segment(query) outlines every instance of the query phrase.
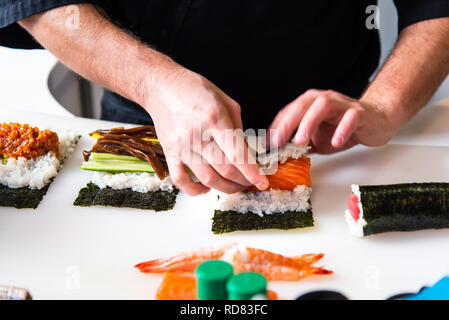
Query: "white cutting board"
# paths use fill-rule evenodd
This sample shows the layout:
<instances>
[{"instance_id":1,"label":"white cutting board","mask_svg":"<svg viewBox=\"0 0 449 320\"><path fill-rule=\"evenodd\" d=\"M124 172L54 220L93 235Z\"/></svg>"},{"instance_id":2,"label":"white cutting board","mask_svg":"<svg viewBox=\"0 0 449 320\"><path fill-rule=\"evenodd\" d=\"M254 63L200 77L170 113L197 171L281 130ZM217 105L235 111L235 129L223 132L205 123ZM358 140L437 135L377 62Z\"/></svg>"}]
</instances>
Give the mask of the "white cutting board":
<instances>
[{"instance_id":1,"label":"white cutting board","mask_svg":"<svg viewBox=\"0 0 449 320\"><path fill-rule=\"evenodd\" d=\"M309 253L325 253L326 257L318 264L336 272L330 276L315 276L296 283L271 283L270 287L279 293L282 298L294 298L311 290L326 289L338 290L353 299L384 299L397 293L416 291L425 285L432 284L449 273L449 230L383 234L363 239L352 238L348 233L343 216L352 183L371 184L449 181L449 148L401 146L392 145L377 149L358 148L345 153L328 157L314 156L312 174L314 182L313 204L316 226L305 230L289 231L250 232L216 236L211 233L211 221L216 197L214 193L197 198L180 195L174 211L163 213L126 209L104 208L79 208L71 206L79 190L89 181L91 173L79 170L82 161L81 150L90 148L92 141L86 134L97 129L115 127L112 123L98 121L0 111L1 121L17 121L54 129L68 127L82 134L82 139L74 157L69 160L52 185L37 211L0 208L0 284L27 288L36 299L153 299L162 277L138 273L133 264L156 258L170 256L186 250L233 242L290 255Z\"/></svg>"}]
</instances>

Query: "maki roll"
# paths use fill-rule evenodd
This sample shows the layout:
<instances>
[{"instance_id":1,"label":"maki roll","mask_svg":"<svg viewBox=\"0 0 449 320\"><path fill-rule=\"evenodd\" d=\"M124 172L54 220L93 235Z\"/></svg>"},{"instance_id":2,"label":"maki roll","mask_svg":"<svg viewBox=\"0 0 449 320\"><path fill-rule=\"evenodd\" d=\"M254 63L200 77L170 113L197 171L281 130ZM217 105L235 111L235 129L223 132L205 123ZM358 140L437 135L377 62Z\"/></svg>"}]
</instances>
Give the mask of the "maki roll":
<instances>
[{"instance_id":1,"label":"maki roll","mask_svg":"<svg viewBox=\"0 0 449 320\"><path fill-rule=\"evenodd\" d=\"M345 218L350 230L351 234L358 237L362 237L381 233L394 231L401 232L422 230L429 229L438 229L449 228L449 184L445 183L424 183L420 184L406 184L375 186L363 186L353 185L352 190L353 194L349 197L348 209L345 214Z\"/></svg>"},{"instance_id":2,"label":"maki roll","mask_svg":"<svg viewBox=\"0 0 449 320\"><path fill-rule=\"evenodd\" d=\"M153 126L142 126L133 129L118 128L107 130L98 130L89 135L98 140L91 151L83 151L85 160L81 169L94 172L91 182L85 188L81 190L73 205L82 207L99 206L124 207L148 210L165 211L173 209L179 190L175 188L170 179L167 165L163 150L158 140Z\"/></svg>"},{"instance_id":3,"label":"maki roll","mask_svg":"<svg viewBox=\"0 0 449 320\"><path fill-rule=\"evenodd\" d=\"M27 124L11 123L3 123L0 127L0 206L5 207L13 207L19 209L36 209L46 194L50 184L56 176L62 165L63 161L72 154L80 137L69 131L61 131L57 133L49 130L40 130Z\"/></svg>"},{"instance_id":4,"label":"maki roll","mask_svg":"<svg viewBox=\"0 0 449 320\"><path fill-rule=\"evenodd\" d=\"M258 157L259 166L266 172L274 171L274 174L267 175L270 185L267 191L250 190L246 192L229 195L224 194L219 196L218 208L215 212L212 229L215 234L230 233L228 232L273 229L285 230L312 227L314 223L310 198L312 193L310 171L311 162L308 156L308 147L298 147L290 143L276 153L265 154Z\"/></svg>"}]
</instances>

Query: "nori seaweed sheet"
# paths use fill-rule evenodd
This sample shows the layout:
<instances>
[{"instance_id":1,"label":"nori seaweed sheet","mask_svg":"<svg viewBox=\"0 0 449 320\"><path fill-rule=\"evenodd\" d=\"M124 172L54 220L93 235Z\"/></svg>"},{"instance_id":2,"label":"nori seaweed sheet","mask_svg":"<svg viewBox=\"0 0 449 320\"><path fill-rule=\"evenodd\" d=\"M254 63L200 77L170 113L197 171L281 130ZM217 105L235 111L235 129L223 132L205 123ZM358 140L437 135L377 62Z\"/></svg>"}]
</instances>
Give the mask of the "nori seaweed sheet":
<instances>
[{"instance_id":1,"label":"nori seaweed sheet","mask_svg":"<svg viewBox=\"0 0 449 320\"><path fill-rule=\"evenodd\" d=\"M46 195L51 184L56 177L53 177L50 181L43 189L39 190L34 190L27 187L14 189L0 184L0 207L12 207L18 209L37 209L44 196ZM67 156L61 159L60 165L57 171L59 172L63 166L64 162L67 160ZM6 164L6 158L2 155L0 155L0 164ZM76 147L82 135L79 135L75 139L74 144Z\"/></svg>"},{"instance_id":2,"label":"nori seaweed sheet","mask_svg":"<svg viewBox=\"0 0 449 320\"><path fill-rule=\"evenodd\" d=\"M33 190L27 187L15 189L2 185L0 185L0 207L12 207L18 209L37 209L44 196L45 196L49 188L50 184L40 190Z\"/></svg>"},{"instance_id":3,"label":"nori seaweed sheet","mask_svg":"<svg viewBox=\"0 0 449 320\"><path fill-rule=\"evenodd\" d=\"M364 229L365 236L387 232L398 231L403 232L430 229L436 229L449 228L449 184L445 183L424 183L422 184L408 184L377 186L360 186L361 200L364 215L367 225Z\"/></svg>"},{"instance_id":4,"label":"nori seaweed sheet","mask_svg":"<svg viewBox=\"0 0 449 320\"><path fill-rule=\"evenodd\" d=\"M174 208L179 190L174 188L173 192L159 191L144 193L135 192L130 189L119 190L115 190L109 187L101 189L96 185L90 182L85 189L80 190L78 198L75 200L74 205L83 207L100 206L106 206L124 208L131 208L147 210L162 211L167 211Z\"/></svg>"},{"instance_id":5,"label":"nori seaweed sheet","mask_svg":"<svg viewBox=\"0 0 449 320\"><path fill-rule=\"evenodd\" d=\"M220 234L238 231L264 230L271 229L276 229L287 230L310 227L314 227L314 222L312 210L311 209L306 212L292 212L269 214L262 217L253 213L248 213L244 214L232 211L227 211L223 212L216 209L213 221L212 230L214 234Z\"/></svg>"}]
</instances>

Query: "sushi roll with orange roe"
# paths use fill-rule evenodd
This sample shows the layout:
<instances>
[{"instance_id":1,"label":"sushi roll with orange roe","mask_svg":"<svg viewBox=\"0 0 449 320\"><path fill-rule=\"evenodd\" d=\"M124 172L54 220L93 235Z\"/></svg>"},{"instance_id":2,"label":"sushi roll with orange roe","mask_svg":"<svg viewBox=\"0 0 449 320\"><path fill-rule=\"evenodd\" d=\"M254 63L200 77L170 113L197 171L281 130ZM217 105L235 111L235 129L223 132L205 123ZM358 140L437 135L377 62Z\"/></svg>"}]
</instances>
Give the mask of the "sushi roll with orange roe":
<instances>
[{"instance_id":1,"label":"sushi roll with orange roe","mask_svg":"<svg viewBox=\"0 0 449 320\"><path fill-rule=\"evenodd\" d=\"M19 209L36 209L47 192L50 184L57 174L64 160L72 154L80 137L67 130L61 130L57 132L51 131L47 129L43 130L26 124L12 123L2 123L0 129L0 206L5 207L13 207Z\"/></svg>"}]
</instances>

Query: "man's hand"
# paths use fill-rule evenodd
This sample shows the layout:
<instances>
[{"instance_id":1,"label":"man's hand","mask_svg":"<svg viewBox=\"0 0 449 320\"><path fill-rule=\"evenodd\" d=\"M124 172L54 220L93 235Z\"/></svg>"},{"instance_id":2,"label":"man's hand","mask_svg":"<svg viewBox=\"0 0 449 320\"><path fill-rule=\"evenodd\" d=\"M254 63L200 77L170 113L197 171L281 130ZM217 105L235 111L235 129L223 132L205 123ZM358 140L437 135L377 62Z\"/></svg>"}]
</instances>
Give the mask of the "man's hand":
<instances>
[{"instance_id":1,"label":"man's hand","mask_svg":"<svg viewBox=\"0 0 449 320\"><path fill-rule=\"evenodd\" d=\"M268 188L268 182L266 177L260 174L259 167L251 156L243 136L243 128L239 104L233 100L209 81L203 77L180 66L173 62L168 61L167 65L159 70L157 74L145 81L143 91L147 91L146 98L144 105L153 118L159 138L164 149L172 181L185 192L191 195L196 195L208 192L210 187L226 193L233 193L244 190L253 185L262 190ZM186 165L195 175L201 183L193 182L186 171ZM242 135L235 135L236 131L241 131Z\"/></svg>"},{"instance_id":2,"label":"man's hand","mask_svg":"<svg viewBox=\"0 0 449 320\"><path fill-rule=\"evenodd\" d=\"M176 186L190 195L199 195L213 188L227 193L231 193L245 189L252 184L262 190L268 188L268 179L260 173L257 164L251 160L246 143L240 138L240 147L228 139L227 133L242 128L242 124L239 105L206 79L184 68L165 55L143 44L104 18L92 5L80 4L80 28L73 30L65 26L66 18L66 7L61 7L38 14L19 22L37 41L56 56L60 61L79 74L143 106L150 114L154 120L158 135L165 152L171 176ZM214 148L207 148L202 142L198 145L192 142L195 130L200 127L211 134L210 139L216 144ZM193 182L187 172L187 166L201 182Z\"/></svg>"},{"instance_id":3,"label":"man's hand","mask_svg":"<svg viewBox=\"0 0 449 320\"><path fill-rule=\"evenodd\" d=\"M301 145L311 144L312 152L327 154L348 149L357 144L362 144L368 146L380 146L386 143L391 139L398 128L394 127L382 106L373 103L366 100L356 100L334 91L309 90L278 113L270 129L278 129L278 141L273 142L280 146L288 142L293 135L294 144Z\"/></svg>"},{"instance_id":4,"label":"man's hand","mask_svg":"<svg viewBox=\"0 0 449 320\"><path fill-rule=\"evenodd\" d=\"M355 100L338 93L330 91L311 90L301 96L281 111L274 121L272 127L280 130L280 146L286 143L295 132L294 142L300 145L310 142L316 152L326 154L345 150L357 144L362 144L368 146L380 146L390 141L396 131L415 115L426 104L449 73L449 18L441 18L419 22L404 29L401 33L397 43L391 55L376 77L359 100Z\"/></svg>"}]
</instances>

